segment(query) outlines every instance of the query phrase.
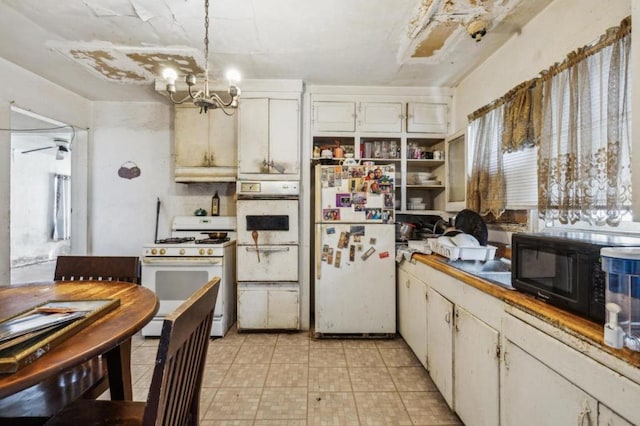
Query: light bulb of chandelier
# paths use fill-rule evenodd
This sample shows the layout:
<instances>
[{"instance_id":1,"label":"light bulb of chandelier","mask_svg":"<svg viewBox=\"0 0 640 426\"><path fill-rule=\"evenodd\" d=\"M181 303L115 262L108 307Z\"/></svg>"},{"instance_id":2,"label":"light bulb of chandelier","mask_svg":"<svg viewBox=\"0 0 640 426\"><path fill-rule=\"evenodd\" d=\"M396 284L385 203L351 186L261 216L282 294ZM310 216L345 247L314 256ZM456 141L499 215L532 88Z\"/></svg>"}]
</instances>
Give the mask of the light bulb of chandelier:
<instances>
[{"instance_id":1,"label":"light bulb of chandelier","mask_svg":"<svg viewBox=\"0 0 640 426\"><path fill-rule=\"evenodd\" d=\"M238 71L234 69L231 69L227 71L226 76L230 86L237 86L237 85L241 80L241 75Z\"/></svg>"},{"instance_id":2,"label":"light bulb of chandelier","mask_svg":"<svg viewBox=\"0 0 640 426\"><path fill-rule=\"evenodd\" d=\"M175 93L176 91L175 83L177 78L177 74L175 70L171 68L165 68L162 73L163 78L166 82L166 88L167 92L171 93Z\"/></svg>"}]
</instances>

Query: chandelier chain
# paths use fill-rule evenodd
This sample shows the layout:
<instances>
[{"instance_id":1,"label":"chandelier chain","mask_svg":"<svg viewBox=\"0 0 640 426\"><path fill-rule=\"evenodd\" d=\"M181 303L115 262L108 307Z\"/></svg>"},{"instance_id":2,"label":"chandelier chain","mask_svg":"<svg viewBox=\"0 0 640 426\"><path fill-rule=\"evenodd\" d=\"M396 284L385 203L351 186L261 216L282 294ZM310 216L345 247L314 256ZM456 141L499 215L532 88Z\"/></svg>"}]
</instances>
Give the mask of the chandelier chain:
<instances>
[{"instance_id":1,"label":"chandelier chain","mask_svg":"<svg viewBox=\"0 0 640 426\"><path fill-rule=\"evenodd\" d=\"M209 32L209 0L205 0L205 35L204 39L205 49L205 69L207 73L208 71L208 67L209 45L209 36L208 38ZM207 77L209 76L205 76L205 78Z\"/></svg>"}]
</instances>

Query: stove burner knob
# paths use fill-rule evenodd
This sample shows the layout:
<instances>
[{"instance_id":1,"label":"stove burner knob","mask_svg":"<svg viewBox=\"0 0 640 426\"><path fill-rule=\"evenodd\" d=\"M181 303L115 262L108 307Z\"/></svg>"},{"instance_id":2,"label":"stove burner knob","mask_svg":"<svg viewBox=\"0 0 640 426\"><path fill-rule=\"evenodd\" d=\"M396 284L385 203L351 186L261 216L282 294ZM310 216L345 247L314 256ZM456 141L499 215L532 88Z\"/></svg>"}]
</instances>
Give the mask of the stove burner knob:
<instances>
[{"instance_id":1,"label":"stove burner knob","mask_svg":"<svg viewBox=\"0 0 640 426\"><path fill-rule=\"evenodd\" d=\"M185 253L185 249L183 248L179 250L179 254L182 255L186 254Z\"/></svg>"},{"instance_id":2,"label":"stove burner knob","mask_svg":"<svg viewBox=\"0 0 640 426\"><path fill-rule=\"evenodd\" d=\"M199 249L199 254L202 255L206 254L205 253L205 250L202 248Z\"/></svg>"},{"instance_id":3,"label":"stove burner knob","mask_svg":"<svg viewBox=\"0 0 640 426\"><path fill-rule=\"evenodd\" d=\"M153 248L152 250L151 248L151 253L152 255L156 255L157 253L157 249Z\"/></svg>"},{"instance_id":4,"label":"stove burner knob","mask_svg":"<svg viewBox=\"0 0 640 426\"><path fill-rule=\"evenodd\" d=\"M209 255L212 255L213 253L213 249L209 248L207 251L208 256Z\"/></svg>"},{"instance_id":5,"label":"stove burner knob","mask_svg":"<svg viewBox=\"0 0 640 426\"><path fill-rule=\"evenodd\" d=\"M160 255L164 255L166 252L167 251L163 248L161 249L160 250Z\"/></svg>"}]
</instances>

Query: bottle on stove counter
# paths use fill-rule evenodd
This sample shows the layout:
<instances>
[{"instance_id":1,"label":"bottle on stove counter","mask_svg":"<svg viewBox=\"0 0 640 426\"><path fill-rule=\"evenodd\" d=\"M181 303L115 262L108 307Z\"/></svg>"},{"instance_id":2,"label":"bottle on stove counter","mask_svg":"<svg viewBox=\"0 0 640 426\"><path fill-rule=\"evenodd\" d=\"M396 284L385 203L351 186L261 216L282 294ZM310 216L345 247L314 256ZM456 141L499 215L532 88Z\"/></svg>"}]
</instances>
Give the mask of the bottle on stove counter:
<instances>
[{"instance_id":1,"label":"bottle on stove counter","mask_svg":"<svg viewBox=\"0 0 640 426\"><path fill-rule=\"evenodd\" d=\"M211 205L211 216L219 216L220 212L220 200L217 190L212 198Z\"/></svg>"}]
</instances>

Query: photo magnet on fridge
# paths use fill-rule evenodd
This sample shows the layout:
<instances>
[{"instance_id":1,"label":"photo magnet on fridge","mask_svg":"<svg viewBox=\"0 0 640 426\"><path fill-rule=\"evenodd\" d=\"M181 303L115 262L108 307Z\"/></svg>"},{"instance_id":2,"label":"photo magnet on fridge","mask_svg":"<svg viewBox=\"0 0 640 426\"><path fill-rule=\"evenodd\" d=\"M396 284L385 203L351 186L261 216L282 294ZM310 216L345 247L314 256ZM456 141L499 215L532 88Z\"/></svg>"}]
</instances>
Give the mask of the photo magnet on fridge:
<instances>
[{"instance_id":1,"label":"photo magnet on fridge","mask_svg":"<svg viewBox=\"0 0 640 426\"><path fill-rule=\"evenodd\" d=\"M349 193L340 193L336 194L336 207L351 207L351 194Z\"/></svg>"},{"instance_id":2,"label":"photo magnet on fridge","mask_svg":"<svg viewBox=\"0 0 640 426\"><path fill-rule=\"evenodd\" d=\"M362 261L367 260L367 258L371 256L375 251L375 249L374 247L370 247L361 257Z\"/></svg>"},{"instance_id":3,"label":"photo magnet on fridge","mask_svg":"<svg viewBox=\"0 0 640 426\"><path fill-rule=\"evenodd\" d=\"M328 255L329 247L326 243L325 245L323 245L321 256L321 261L326 263Z\"/></svg>"},{"instance_id":4,"label":"photo magnet on fridge","mask_svg":"<svg viewBox=\"0 0 640 426\"><path fill-rule=\"evenodd\" d=\"M329 248L328 251L327 262L330 266L333 262L333 254L334 250L333 248Z\"/></svg>"},{"instance_id":5,"label":"photo magnet on fridge","mask_svg":"<svg viewBox=\"0 0 640 426\"><path fill-rule=\"evenodd\" d=\"M340 210L338 209L323 209L323 219L326 221L333 221L340 220Z\"/></svg>"},{"instance_id":6,"label":"photo magnet on fridge","mask_svg":"<svg viewBox=\"0 0 640 426\"><path fill-rule=\"evenodd\" d=\"M389 252L387 251L383 252L382 251L379 255L379 258L385 258L389 257Z\"/></svg>"},{"instance_id":7,"label":"photo magnet on fridge","mask_svg":"<svg viewBox=\"0 0 640 426\"><path fill-rule=\"evenodd\" d=\"M328 235L335 234L335 228L331 227L326 229L326 232Z\"/></svg>"},{"instance_id":8,"label":"photo magnet on fridge","mask_svg":"<svg viewBox=\"0 0 640 426\"><path fill-rule=\"evenodd\" d=\"M354 236L361 236L365 234L365 226L363 225L354 225L350 226L350 234Z\"/></svg>"},{"instance_id":9,"label":"photo magnet on fridge","mask_svg":"<svg viewBox=\"0 0 640 426\"><path fill-rule=\"evenodd\" d=\"M337 247L340 249L345 248L348 246L350 237L349 232L341 232L338 243Z\"/></svg>"},{"instance_id":10,"label":"photo magnet on fridge","mask_svg":"<svg viewBox=\"0 0 640 426\"><path fill-rule=\"evenodd\" d=\"M338 268L340 267L341 259L341 251L337 251L335 255L335 260L334 265L337 269Z\"/></svg>"},{"instance_id":11,"label":"photo magnet on fridge","mask_svg":"<svg viewBox=\"0 0 640 426\"><path fill-rule=\"evenodd\" d=\"M354 245L350 245L349 250L349 260L350 262L354 262L355 260L355 256L356 246Z\"/></svg>"}]
</instances>

